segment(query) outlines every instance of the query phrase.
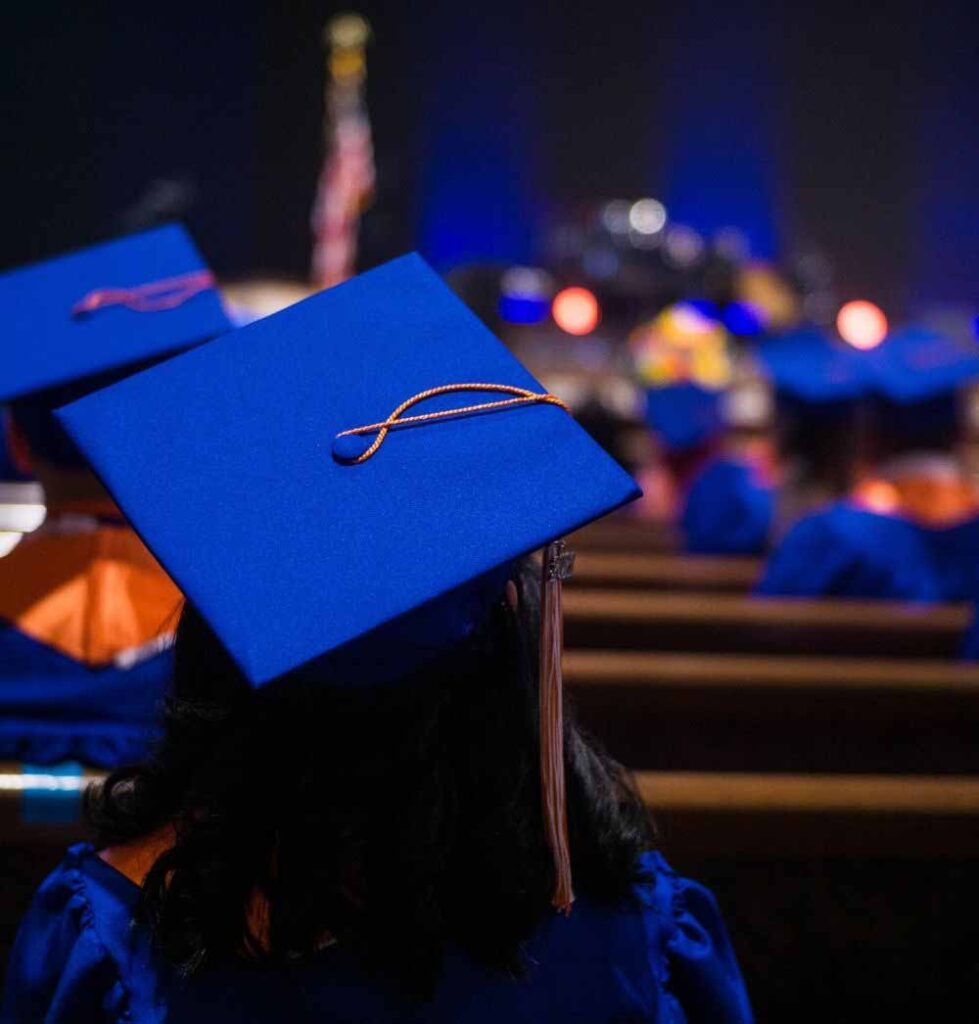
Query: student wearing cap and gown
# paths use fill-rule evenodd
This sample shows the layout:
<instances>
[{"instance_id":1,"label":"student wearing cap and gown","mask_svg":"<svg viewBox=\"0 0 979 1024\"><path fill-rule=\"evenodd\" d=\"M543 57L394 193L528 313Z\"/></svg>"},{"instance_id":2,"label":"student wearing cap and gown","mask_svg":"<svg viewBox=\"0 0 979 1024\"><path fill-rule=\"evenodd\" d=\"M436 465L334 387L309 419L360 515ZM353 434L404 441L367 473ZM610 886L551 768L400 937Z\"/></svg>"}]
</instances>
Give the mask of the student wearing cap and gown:
<instances>
[{"instance_id":1,"label":"student wearing cap and gown","mask_svg":"<svg viewBox=\"0 0 979 1024\"><path fill-rule=\"evenodd\" d=\"M638 496L636 485L417 257L404 257L70 405L59 416L140 533L189 598L177 637L174 688L163 743L154 760L112 775L91 804L102 847L76 846L42 887L22 926L9 968L1 1020L234 1022L679 1020L733 1024L752 1020L743 982L715 902L704 887L678 876L651 847L644 811L623 770L581 735L561 698L561 596L570 558L556 539ZM524 556L545 545L541 564Z\"/></svg>"},{"instance_id":2,"label":"student wearing cap and gown","mask_svg":"<svg viewBox=\"0 0 979 1024\"><path fill-rule=\"evenodd\" d=\"M647 495L639 505L649 507L651 517L672 520L681 515L691 481L720 455L726 428L723 409L724 393L732 375L726 333L721 325L690 303L680 303L663 309L655 318L636 327L628 338L636 379L641 387L645 420L657 449L655 460L641 474Z\"/></svg>"},{"instance_id":3,"label":"student wearing cap and gown","mask_svg":"<svg viewBox=\"0 0 979 1024\"><path fill-rule=\"evenodd\" d=\"M171 226L113 241L0 276L0 305L5 323L6 357L0 373L0 400L10 405L9 447L17 464L41 481L48 513L41 528L25 537L0 563L0 758L44 765L66 760L110 767L143 756L155 727L156 711L171 669L170 645L181 599L177 588L140 541L53 416L53 409L133 370L227 330L228 323L201 257L181 227Z\"/></svg>"},{"instance_id":4,"label":"student wearing cap and gown","mask_svg":"<svg viewBox=\"0 0 979 1024\"><path fill-rule=\"evenodd\" d=\"M751 555L764 553L768 545L775 509L774 466L767 446L761 444L748 447L741 452L726 453L711 460L692 480L686 495L679 521L685 552L692 554L729 555Z\"/></svg>"},{"instance_id":5,"label":"student wearing cap and gown","mask_svg":"<svg viewBox=\"0 0 979 1024\"><path fill-rule=\"evenodd\" d=\"M916 326L895 332L877 349L867 353L875 394L870 404L872 420L870 468L849 495L801 519L773 553L757 592L775 595L900 599L927 602L970 600L979 592L979 491L965 473L955 451L961 438L960 387L979 376L979 355L947 334Z\"/></svg>"},{"instance_id":6,"label":"student wearing cap and gown","mask_svg":"<svg viewBox=\"0 0 979 1024\"><path fill-rule=\"evenodd\" d=\"M799 517L848 491L856 472L854 439L859 433L860 403L868 387L861 354L838 339L813 327L805 327L761 341L755 352L759 368L770 383L774 396L773 441L748 448L745 453L714 460L692 481L681 521L687 551L708 554L763 554Z\"/></svg>"},{"instance_id":7,"label":"student wearing cap and gown","mask_svg":"<svg viewBox=\"0 0 979 1024\"><path fill-rule=\"evenodd\" d=\"M664 495L660 515L678 521L684 550L689 553L748 554L762 549L772 515L771 491L763 461L748 453L729 450L723 401L734 370L724 327L693 304L683 303L668 308L632 333L630 341L636 372L645 385L645 419L660 448L663 471L649 475L649 483Z\"/></svg>"}]
</instances>

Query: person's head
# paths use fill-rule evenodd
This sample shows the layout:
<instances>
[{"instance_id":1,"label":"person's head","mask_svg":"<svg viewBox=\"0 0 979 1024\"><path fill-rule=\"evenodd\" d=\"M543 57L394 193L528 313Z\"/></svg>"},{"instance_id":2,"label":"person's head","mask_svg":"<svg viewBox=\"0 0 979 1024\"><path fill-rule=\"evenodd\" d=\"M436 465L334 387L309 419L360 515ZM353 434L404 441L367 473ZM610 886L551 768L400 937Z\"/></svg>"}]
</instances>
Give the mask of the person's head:
<instances>
[{"instance_id":1,"label":"person's head","mask_svg":"<svg viewBox=\"0 0 979 1024\"><path fill-rule=\"evenodd\" d=\"M395 682L379 687L317 685L310 671L254 691L201 616L188 605L178 631L173 689L165 714L165 737L150 763L114 773L89 805L103 842L114 843L174 823L177 844L157 861L144 886L142 909L166 958L189 971L242 954L282 964L311 957L327 940L336 940L386 977L420 996L432 990L446 946L460 946L478 961L504 971L520 972L520 944L550 909L555 873L542 826L538 731L539 568L522 562L481 627L437 660ZM568 714L565 729L569 825L575 887L579 895L613 903L626 898L636 877L638 853L650 843L646 816L623 771L584 737ZM268 909L267 928L248 925L256 893Z\"/></svg>"},{"instance_id":2,"label":"person's head","mask_svg":"<svg viewBox=\"0 0 979 1024\"><path fill-rule=\"evenodd\" d=\"M786 392L778 391L776 395L774 430L777 455L780 463L789 468L790 477L800 483L821 488L828 494L843 495L851 487L856 476L864 445L859 401L852 399L816 402L804 401Z\"/></svg>"},{"instance_id":3,"label":"person's head","mask_svg":"<svg viewBox=\"0 0 979 1024\"><path fill-rule=\"evenodd\" d=\"M873 410L872 460L877 463L915 452L952 454L962 438L957 396L954 392L940 394L917 402L901 403L883 398L875 399Z\"/></svg>"}]
</instances>

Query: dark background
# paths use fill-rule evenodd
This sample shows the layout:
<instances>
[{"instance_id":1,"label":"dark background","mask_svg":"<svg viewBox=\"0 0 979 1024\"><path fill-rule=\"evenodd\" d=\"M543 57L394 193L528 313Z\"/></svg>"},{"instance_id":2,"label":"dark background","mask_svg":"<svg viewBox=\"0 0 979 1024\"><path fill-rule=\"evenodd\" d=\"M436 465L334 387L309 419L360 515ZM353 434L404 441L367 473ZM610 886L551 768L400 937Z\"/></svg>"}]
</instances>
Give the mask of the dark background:
<instances>
[{"instance_id":1,"label":"dark background","mask_svg":"<svg viewBox=\"0 0 979 1024\"><path fill-rule=\"evenodd\" d=\"M795 5L762 0L742 4L496 0L491 4L370 0L356 6L373 24L368 93L379 181L377 198L362 227L361 265L367 266L416 246L442 270L470 260L538 260L550 223L594 199L653 195L664 200L674 217L708 233L730 224L746 232L757 255L784 259L815 251L833 263L840 298L869 297L895 318L938 303L979 305L979 67L974 3ZM2 15L4 141L0 267L12 266L121 232L172 182L186 194L189 224L214 268L226 278L266 272L304 277L309 263L309 215L322 153L323 22L340 8L324 2L57 3L34 0ZM711 883L722 900L761 1020L840 1020L948 1016L943 1002L979 991L974 951L975 862L907 861L898 847L888 861L724 857L721 841L706 846L718 859L677 856L677 866ZM11 846L6 853L0 921L16 921L44 863L43 853Z\"/></svg>"},{"instance_id":2,"label":"dark background","mask_svg":"<svg viewBox=\"0 0 979 1024\"><path fill-rule=\"evenodd\" d=\"M979 291L979 144L974 130L979 92L975 13L968 4L846 5L667 3L498 0L492 4L372 2L355 5L373 24L368 93L379 175L378 200L364 223L363 266L416 246L442 269L473 259L529 260L539 256L546 226L582 200L648 194L664 199L672 215L708 233L730 223L747 232L758 255L786 257L816 249L832 261L841 297L870 297L898 316L937 302L971 304ZM308 220L322 148L322 23L341 7L323 2L199 4L52 3L41 0L4 15L4 206L0 264L10 266L106 236L127 226L122 216L159 179L180 181L195 197L187 219L215 268L227 277L269 271L303 276L308 264Z\"/></svg>"}]
</instances>

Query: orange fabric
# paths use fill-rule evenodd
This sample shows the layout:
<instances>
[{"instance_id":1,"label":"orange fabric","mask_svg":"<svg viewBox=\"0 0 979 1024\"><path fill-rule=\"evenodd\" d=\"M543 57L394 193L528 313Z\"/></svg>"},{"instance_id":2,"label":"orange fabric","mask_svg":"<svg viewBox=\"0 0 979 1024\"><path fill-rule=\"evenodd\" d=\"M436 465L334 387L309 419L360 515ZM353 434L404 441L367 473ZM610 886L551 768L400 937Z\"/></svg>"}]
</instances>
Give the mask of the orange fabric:
<instances>
[{"instance_id":1,"label":"orange fabric","mask_svg":"<svg viewBox=\"0 0 979 1024\"><path fill-rule=\"evenodd\" d=\"M964 478L908 476L893 480L871 479L863 482L855 489L854 496L856 502L873 511L884 514L901 515L925 526L938 527L949 526L979 515L979 491Z\"/></svg>"},{"instance_id":2,"label":"orange fabric","mask_svg":"<svg viewBox=\"0 0 979 1024\"><path fill-rule=\"evenodd\" d=\"M0 616L25 634L85 664L96 665L114 662L118 656L145 646L173 632L182 598L180 592L132 530L125 527L99 525L81 532L40 531L24 539L10 554L0 561Z\"/></svg>"}]
</instances>

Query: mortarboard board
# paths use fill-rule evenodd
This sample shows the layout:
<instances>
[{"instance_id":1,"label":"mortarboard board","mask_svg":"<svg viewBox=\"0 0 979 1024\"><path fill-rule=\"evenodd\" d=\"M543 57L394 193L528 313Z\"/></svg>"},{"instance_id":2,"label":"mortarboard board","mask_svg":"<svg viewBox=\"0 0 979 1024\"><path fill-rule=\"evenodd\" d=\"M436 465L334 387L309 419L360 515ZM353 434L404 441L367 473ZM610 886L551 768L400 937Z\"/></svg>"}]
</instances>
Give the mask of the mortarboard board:
<instances>
[{"instance_id":1,"label":"mortarboard board","mask_svg":"<svg viewBox=\"0 0 979 1024\"><path fill-rule=\"evenodd\" d=\"M945 332L921 326L908 326L892 332L882 344L867 354L875 388L885 399L902 404L918 403L952 394L959 387L971 380L979 379L979 347L972 338L958 339Z\"/></svg>"},{"instance_id":2,"label":"mortarboard board","mask_svg":"<svg viewBox=\"0 0 979 1024\"><path fill-rule=\"evenodd\" d=\"M418 644L432 652L440 630L445 647L465 633L469 612L493 586L502 591L501 567L640 495L634 481L582 429L416 255L400 259L73 403L58 415L146 543L211 625L252 683L259 685L305 665L356 650L352 664L367 670L380 649L389 651L380 676L398 668L392 649L403 657L402 672L419 659ZM400 428L378 429L396 409L427 394L404 410ZM542 644L542 721L547 657ZM505 392L485 394L480 385L503 387ZM555 562L547 583L561 575ZM445 394L444 386L468 386Z\"/></svg>"},{"instance_id":3,"label":"mortarboard board","mask_svg":"<svg viewBox=\"0 0 979 1024\"><path fill-rule=\"evenodd\" d=\"M871 390L872 380L866 353L855 349L833 335L814 327L804 327L762 341L755 351L761 365L776 391L807 404L838 402L862 397Z\"/></svg>"},{"instance_id":4,"label":"mortarboard board","mask_svg":"<svg viewBox=\"0 0 979 1024\"><path fill-rule=\"evenodd\" d=\"M226 331L230 327L210 272L185 230L176 224L111 241L0 275L0 314L4 320L5 357L0 376L0 402L32 396L127 367L148 362Z\"/></svg>"}]
</instances>

